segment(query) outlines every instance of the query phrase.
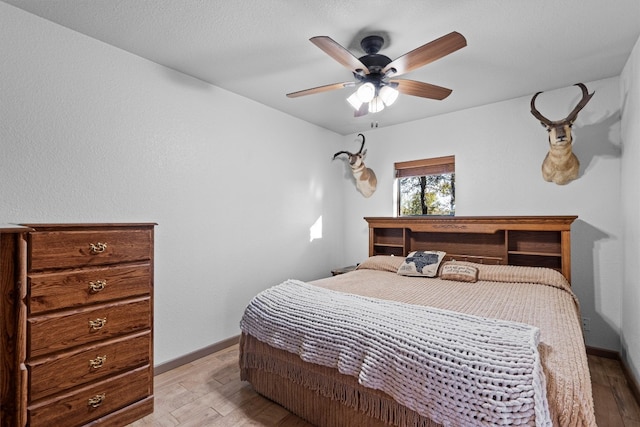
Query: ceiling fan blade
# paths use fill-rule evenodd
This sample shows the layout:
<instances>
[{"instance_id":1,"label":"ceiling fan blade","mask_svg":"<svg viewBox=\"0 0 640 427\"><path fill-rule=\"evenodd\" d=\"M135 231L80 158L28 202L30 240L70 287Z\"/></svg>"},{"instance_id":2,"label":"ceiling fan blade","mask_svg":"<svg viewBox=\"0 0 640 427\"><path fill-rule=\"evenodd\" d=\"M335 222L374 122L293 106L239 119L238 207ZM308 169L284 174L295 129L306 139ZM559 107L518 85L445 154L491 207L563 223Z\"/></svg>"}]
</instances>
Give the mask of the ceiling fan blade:
<instances>
[{"instance_id":1,"label":"ceiling fan blade","mask_svg":"<svg viewBox=\"0 0 640 427\"><path fill-rule=\"evenodd\" d=\"M354 112L354 117L359 117L367 115L369 111L369 103L363 103L360 107L359 109Z\"/></svg>"},{"instance_id":2,"label":"ceiling fan blade","mask_svg":"<svg viewBox=\"0 0 640 427\"><path fill-rule=\"evenodd\" d=\"M440 100L444 99L452 93L451 89L446 88L418 81L402 79L397 80L390 80L390 83L396 83L399 85L395 88L400 92L404 94L426 98Z\"/></svg>"},{"instance_id":3,"label":"ceiling fan blade","mask_svg":"<svg viewBox=\"0 0 640 427\"><path fill-rule=\"evenodd\" d=\"M338 62L351 71L360 74L369 74L368 68L356 57L343 47L328 36L318 36L310 38L310 41Z\"/></svg>"},{"instance_id":4,"label":"ceiling fan blade","mask_svg":"<svg viewBox=\"0 0 640 427\"><path fill-rule=\"evenodd\" d=\"M433 41L419 47L394 60L385 67L381 72L384 74L393 69L397 70L392 75L398 75L407 73L452 53L466 46L467 44L465 37L459 33L454 31Z\"/></svg>"},{"instance_id":5,"label":"ceiling fan blade","mask_svg":"<svg viewBox=\"0 0 640 427\"><path fill-rule=\"evenodd\" d=\"M340 83L336 83L322 86L308 89L290 93L289 92L286 96L290 98L294 98L302 96L320 93L333 90L340 89L347 87L355 86L355 82L344 82Z\"/></svg>"}]
</instances>

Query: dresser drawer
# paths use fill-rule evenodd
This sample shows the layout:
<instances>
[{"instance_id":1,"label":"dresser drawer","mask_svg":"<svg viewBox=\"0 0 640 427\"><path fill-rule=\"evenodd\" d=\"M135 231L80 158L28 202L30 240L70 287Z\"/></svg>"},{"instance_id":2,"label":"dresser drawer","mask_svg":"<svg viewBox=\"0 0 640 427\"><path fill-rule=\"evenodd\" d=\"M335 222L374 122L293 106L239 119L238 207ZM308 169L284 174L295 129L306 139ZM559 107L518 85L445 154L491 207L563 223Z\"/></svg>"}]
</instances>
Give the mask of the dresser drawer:
<instances>
[{"instance_id":1,"label":"dresser drawer","mask_svg":"<svg viewBox=\"0 0 640 427\"><path fill-rule=\"evenodd\" d=\"M30 233L29 238L28 267L29 271L36 271L48 269L58 269L89 266L90 265L104 265L130 261L149 260L152 256L152 230L101 230L97 231L42 231Z\"/></svg>"},{"instance_id":2,"label":"dresser drawer","mask_svg":"<svg viewBox=\"0 0 640 427\"><path fill-rule=\"evenodd\" d=\"M132 371L77 390L50 400L41 402L35 405L29 405L27 412L29 427L79 426L103 416L144 398L152 393L151 386L152 382L150 366L146 366Z\"/></svg>"},{"instance_id":3,"label":"dresser drawer","mask_svg":"<svg viewBox=\"0 0 640 427\"><path fill-rule=\"evenodd\" d=\"M31 401L35 401L56 393L132 369L141 366L150 364L151 344L151 333L148 331L123 338L119 338L95 345L89 346L73 353L64 353L52 358L44 358L32 360L27 363L31 395Z\"/></svg>"},{"instance_id":4,"label":"dresser drawer","mask_svg":"<svg viewBox=\"0 0 640 427\"><path fill-rule=\"evenodd\" d=\"M149 297L143 297L124 302L120 302L87 308L32 317L27 320L28 333L30 338L28 349L29 357L32 358L86 344L149 328L152 322L151 306Z\"/></svg>"},{"instance_id":5,"label":"dresser drawer","mask_svg":"<svg viewBox=\"0 0 640 427\"><path fill-rule=\"evenodd\" d=\"M75 307L131 297L150 293L152 274L150 264L99 267L67 272L43 273L33 273L28 275L28 300L29 313L33 315L55 310Z\"/></svg>"}]
</instances>

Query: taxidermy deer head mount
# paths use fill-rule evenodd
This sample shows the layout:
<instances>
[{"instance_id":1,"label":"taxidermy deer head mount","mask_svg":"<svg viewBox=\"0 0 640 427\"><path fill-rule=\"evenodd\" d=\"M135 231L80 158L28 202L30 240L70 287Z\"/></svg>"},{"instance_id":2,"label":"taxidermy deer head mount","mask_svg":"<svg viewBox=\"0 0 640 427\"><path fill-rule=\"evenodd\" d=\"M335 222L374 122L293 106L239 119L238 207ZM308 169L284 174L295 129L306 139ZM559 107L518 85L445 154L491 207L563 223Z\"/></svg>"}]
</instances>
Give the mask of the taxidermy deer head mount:
<instances>
[{"instance_id":1,"label":"taxidermy deer head mount","mask_svg":"<svg viewBox=\"0 0 640 427\"><path fill-rule=\"evenodd\" d=\"M356 181L356 186L363 196L368 198L375 192L377 184L377 179L375 173L371 169L366 167L363 161L366 154L367 150L363 150L365 142L365 136L362 134L358 134L362 139L362 143L360 149L357 153L352 153L345 151L340 151L334 154L333 159L334 161L340 154L345 154L348 156L349 166L351 167L353 175Z\"/></svg>"},{"instance_id":2,"label":"taxidermy deer head mount","mask_svg":"<svg viewBox=\"0 0 640 427\"><path fill-rule=\"evenodd\" d=\"M535 100L542 92L536 93L531 100L531 112L541 123L548 131L550 149L542 164L542 174L544 179L549 182L553 182L560 185L564 185L578 177L579 168L580 162L572 151L572 137L571 128L579 113L589 101L594 93L588 94L588 90L584 84L578 82L577 86L582 90L582 98L570 114L562 120L552 121L543 116L535 107Z\"/></svg>"}]
</instances>

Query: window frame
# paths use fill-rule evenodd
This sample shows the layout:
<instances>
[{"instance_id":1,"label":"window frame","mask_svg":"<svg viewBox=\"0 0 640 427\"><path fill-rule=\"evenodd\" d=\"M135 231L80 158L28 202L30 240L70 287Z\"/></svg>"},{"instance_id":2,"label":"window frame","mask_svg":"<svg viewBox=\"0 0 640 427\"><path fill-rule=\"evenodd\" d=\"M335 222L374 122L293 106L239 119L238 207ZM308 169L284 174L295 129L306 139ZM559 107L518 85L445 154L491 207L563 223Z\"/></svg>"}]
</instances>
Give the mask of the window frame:
<instances>
[{"instance_id":1,"label":"window frame","mask_svg":"<svg viewBox=\"0 0 640 427\"><path fill-rule=\"evenodd\" d=\"M394 176L396 181L395 188L395 210L397 218L406 215L401 215L400 196L400 178L432 175L455 174L455 155L407 161L394 163ZM431 216L429 213L421 216ZM453 183L455 184L455 175ZM453 214L455 217L455 210Z\"/></svg>"}]
</instances>

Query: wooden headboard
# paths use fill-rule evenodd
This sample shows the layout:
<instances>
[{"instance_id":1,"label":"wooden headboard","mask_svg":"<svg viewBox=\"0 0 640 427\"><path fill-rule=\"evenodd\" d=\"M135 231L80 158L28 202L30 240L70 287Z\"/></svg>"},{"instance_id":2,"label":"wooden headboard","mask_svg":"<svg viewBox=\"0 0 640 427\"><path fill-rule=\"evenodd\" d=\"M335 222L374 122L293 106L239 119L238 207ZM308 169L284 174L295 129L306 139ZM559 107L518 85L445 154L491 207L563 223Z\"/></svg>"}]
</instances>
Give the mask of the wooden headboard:
<instances>
[{"instance_id":1,"label":"wooden headboard","mask_svg":"<svg viewBox=\"0 0 640 427\"><path fill-rule=\"evenodd\" d=\"M369 225L369 256L378 255L406 256L409 252L417 250L438 250L447 252L445 259L463 260L488 264L504 264L546 267L559 270L571 284L571 246L570 241L571 225L578 216L469 216L465 217L443 216L415 217L364 217Z\"/></svg>"}]
</instances>

